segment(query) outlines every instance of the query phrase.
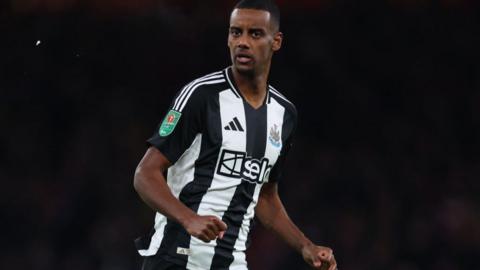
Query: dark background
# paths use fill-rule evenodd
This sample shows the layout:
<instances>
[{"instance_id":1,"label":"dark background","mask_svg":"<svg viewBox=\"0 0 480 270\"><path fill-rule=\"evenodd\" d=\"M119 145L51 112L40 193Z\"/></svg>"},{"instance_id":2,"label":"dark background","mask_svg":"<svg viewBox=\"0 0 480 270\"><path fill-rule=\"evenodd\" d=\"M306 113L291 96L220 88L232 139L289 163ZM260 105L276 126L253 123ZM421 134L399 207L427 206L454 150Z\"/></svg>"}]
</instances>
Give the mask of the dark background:
<instances>
[{"instance_id":1,"label":"dark background","mask_svg":"<svg viewBox=\"0 0 480 270\"><path fill-rule=\"evenodd\" d=\"M334 248L340 270L435 270L480 269L480 143L480 52L479 14L473 0L303 1L280 1L283 14L282 29L285 34L284 48L274 57L271 82L296 104L299 112L299 126L294 147L290 154L280 192L290 216L313 241ZM139 269L141 261L133 246L133 239L147 232L153 224L153 212L137 197L132 185L134 169L146 149L144 142L154 131L176 91L190 80L230 65L226 44L228 16L234 1L157 1L9 0L0 2L0 141L1 269ZM297 254L258 225L248 257L251 269L308 269Z\"/></svg>"}]
</instances>

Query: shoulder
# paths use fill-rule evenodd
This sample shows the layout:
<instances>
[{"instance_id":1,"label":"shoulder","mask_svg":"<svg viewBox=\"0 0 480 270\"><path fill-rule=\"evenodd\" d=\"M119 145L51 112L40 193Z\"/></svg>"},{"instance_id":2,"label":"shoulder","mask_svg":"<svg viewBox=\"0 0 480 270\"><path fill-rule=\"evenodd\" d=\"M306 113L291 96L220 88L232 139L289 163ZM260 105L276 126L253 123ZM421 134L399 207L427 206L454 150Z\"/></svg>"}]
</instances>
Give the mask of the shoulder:
<instances>
[{"instance_id":1,"label":"shoulder","mask_svg":"<svg viewBox=\"0 0 480 270\"><path fill-rule=\"evenodd\" d=\"M223 71L218 71L200 77L195 79L191 81L182 88L177 94L174 100L173 109L180 112L189 104L196 104L201 103L207 98L220 89L224 89L226 82L225 76Z\"/></svg>"},{"instance_id":2,"label":"shoulder","mask_svg":"<svg viewBox=\"0 0 480 270\"><path fill-rule=\"evenodd\" d=\"M271 85L268 85L269 91L269 99L273 99L283 107L284 107L286 112L296 119L297 117L297 110L294 104L286 97L279 91Z\"/></svg>"}]
</instances>

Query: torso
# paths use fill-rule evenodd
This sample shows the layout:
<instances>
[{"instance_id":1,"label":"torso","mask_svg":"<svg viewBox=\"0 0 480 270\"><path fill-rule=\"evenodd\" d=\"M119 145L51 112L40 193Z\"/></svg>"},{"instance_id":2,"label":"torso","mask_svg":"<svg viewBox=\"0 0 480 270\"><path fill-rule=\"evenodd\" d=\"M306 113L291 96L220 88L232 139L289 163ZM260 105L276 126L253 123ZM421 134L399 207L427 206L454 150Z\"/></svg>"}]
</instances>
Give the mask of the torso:
<instances>
[{"instance_id":1,"label":"torso","mask_svg":"<svg viewBox=\"0 0 480 270\"><path fill-rule=\"evenodd\" d=\"M223 71L225 81L209 85L197 90L203 92L194 94L202 95L201 117L203 124L191 145L169 170L167 178L169 185L180 200L200 215L211 215L218 216L229 226L223 239L206 243L189 236L181 226L165 219L161 214L157 214L156 224L158 252L174 258L174 262L184 262L188 269L228 268L235 266L246 269L245 251L254 211L262 185L270 180L270 175L287 141L294 129L296 118L296 108L274 89L269 87L264 103L255 110L241 95L234 84L229 69ZM178 254L178 248L187 249L190 255Z\"/></svg>"}]
</instances>

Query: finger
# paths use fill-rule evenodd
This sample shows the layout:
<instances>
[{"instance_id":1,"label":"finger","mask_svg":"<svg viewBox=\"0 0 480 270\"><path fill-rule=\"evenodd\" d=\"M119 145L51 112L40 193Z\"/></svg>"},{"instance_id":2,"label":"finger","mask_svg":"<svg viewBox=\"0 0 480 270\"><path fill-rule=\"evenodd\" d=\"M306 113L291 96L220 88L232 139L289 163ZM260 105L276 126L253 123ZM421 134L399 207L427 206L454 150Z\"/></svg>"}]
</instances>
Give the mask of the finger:
<instances>
[{"instance_id":1,"label":"finger","mask_svg":"<svg viewBox=\"0 0 480 270\"><path fill-rule=\"evenodd\" d=\"M314 268L317 269L321 269L322 263L320 260L316 260L318 261L314 261L313 264Z\"/></svg>"},{"instance_id":2,"label":"finger","mask_svg":"<svg viewBox=\"0 0 480 270\"><path fill-rule=\"evenodd\" d=\"M226 231L221 231L220 233L219 231L219 236L217 236L221 239L223 239L225 232Z\"/></svg>"},{"instance_id":3,"label":"finger","mask_svg":"<svg viewBox=\"0 0 480 270\"><path fill-rule=\"evenodd\" d=\"M207 228L215 234L216 237L219 234L219 230L217 226L215 224L209 223L208 225L207 223Z\"/></svg>"},{"instance_id":4,"label":"finger","mask_svg":"<svg viewBox=\"0 0 480 270\"><path fill-rule=\"evenodd\" d=\"M331 249L325 248L320 251L318 255L319 255L322 261L326 261L330 262L332 258L333 254L333 251Z\"/></svg>"},{"instance_id":5,"label":"finger","mask_svg":"<svg viewBox=\"0 0 480 270\"><path fill-rule=\"evenodd\" d=\"M204 232L204 233L208 239L210 241L216 239L217 235L212 231L207 229Z\"/></svg>"},{"instance_id":6,"label":"finger","mask_svg":"<svg viewBox=\"0 0 480 270\"><path fill-rule=\"evenodd\" d=\"M217 231L221 231L225 230L223 224L226 226L226 224L217 217L215 216L208 216L208 220L210 225L214 226Z\"/></svg>"},{"instance_id":7,"label":"finger","mask_svg":"<svg viewBox=\"0 0 480 270\"><path fill-rule=\"evenodd\" d=\"M196 237L203 241L204 242L208 243L209 242L212 240L212 235L213 235L209 230L205 228L205 229L200 232Z\"/></svg>"},{"instance_id":8,"label":"finger","mask_svg":"<svg viewBox=\"0 0 480 270\"><path fill-rule=\"evenodd\" d=\"M332 253L332 257L330 262L330 266L328 270L337 270L337 264L334 256Z\"/></svg>"},{"instance_id":9,"label":"finger","mask_svg":"<svg viewBox=\"0 0 480 270\"><path fill-rule=\"evenodd\" d=\"M227 224L219 219L217 217L216 219L215 217L214 222L218 228L220 232L221 231L225 231L227 228Z\"/></svg>"},{"instance_id":10,"label":"finger","mask_svg":"<svg viewBox=\"0 0 480 270\"><path fill-rule=\"evenodd\" d=\"M206 243L210 242L210 241L206 235L202 234L201 234L196 238L198 238L202 241Z\"/></svg>"}]
</instances>

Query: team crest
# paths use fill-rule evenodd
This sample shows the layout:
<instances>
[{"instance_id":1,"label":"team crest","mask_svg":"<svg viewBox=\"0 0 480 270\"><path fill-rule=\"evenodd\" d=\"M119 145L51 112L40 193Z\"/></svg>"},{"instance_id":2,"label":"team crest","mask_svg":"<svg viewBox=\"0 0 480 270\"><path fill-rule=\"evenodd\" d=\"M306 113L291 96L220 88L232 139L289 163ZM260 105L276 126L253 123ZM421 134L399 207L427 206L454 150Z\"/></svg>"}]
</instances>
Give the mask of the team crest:
<instances>
[{"instance_id":1,"label":"team crest","mask_svg":"<svg viewBox=\"0 0 480 270\"><path fill-rule=\"evenodd\" d=\"M274 124L272 128L270 130L269 139L270 143L276 147L280 147L281 146L280 137L280 132L276 124Z\"/></svg>"},{"instance_id":2,"label":"team crest","mask_svg":"<svg viewBox=\"0 0 480 270\"><path fill-rule=\"evenodd\" d=\"M163 121L160 127L159 131L159 135L163 137L170 135L173 131L179 120L181 115L182 114L178 112L171 109Z\"/></svg>"}]
</instances>

